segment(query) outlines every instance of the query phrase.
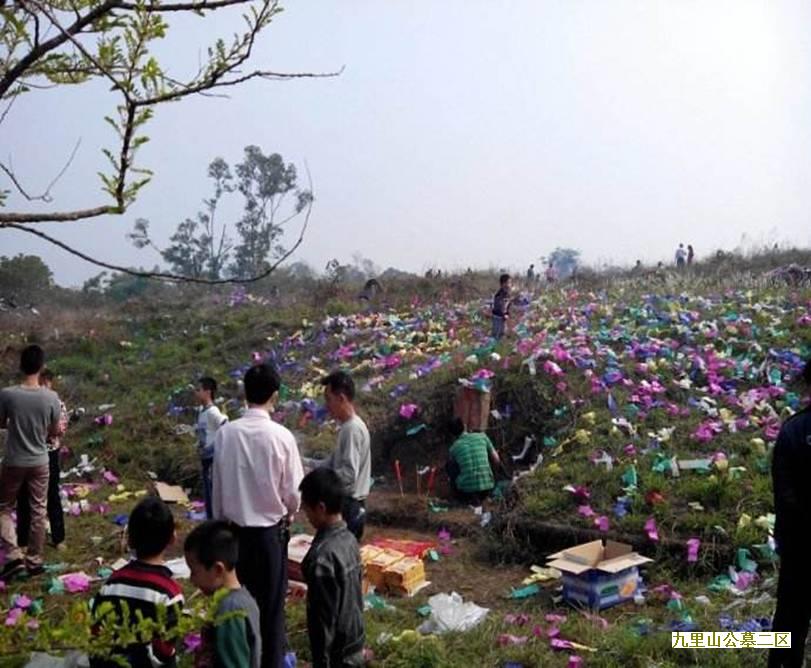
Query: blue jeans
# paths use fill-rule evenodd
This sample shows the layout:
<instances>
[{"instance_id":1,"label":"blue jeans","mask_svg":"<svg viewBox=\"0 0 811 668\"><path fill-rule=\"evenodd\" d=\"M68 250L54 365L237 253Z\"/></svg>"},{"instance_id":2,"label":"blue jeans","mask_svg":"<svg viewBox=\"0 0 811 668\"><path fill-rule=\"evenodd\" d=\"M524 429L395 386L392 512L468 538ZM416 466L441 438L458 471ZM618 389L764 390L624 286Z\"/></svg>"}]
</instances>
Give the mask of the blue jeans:
<instances>
[{"instance_id":1,"label":"blue jeans","mask_svg":"<svg viewBox=\"0 0 811 668\"><path fill-rule=\"evenodd\" d=\"M502 338L505 332L505 328L506 320L504 316L492 315L492 338L498 340Z\"/></svg>"},{"instance_id":2,"label":"blue jeans","mask_svg":"<svg viewBox=\"0 0 811 668\"><path fill-rule=\"evenodd\" d=\"M205 458L201 460L202 473L201 473L203 492L203 497L205 506L205 510L207 519L213 519L212 492L212 472L213 458Z\"/></svg>"}]
</instances>

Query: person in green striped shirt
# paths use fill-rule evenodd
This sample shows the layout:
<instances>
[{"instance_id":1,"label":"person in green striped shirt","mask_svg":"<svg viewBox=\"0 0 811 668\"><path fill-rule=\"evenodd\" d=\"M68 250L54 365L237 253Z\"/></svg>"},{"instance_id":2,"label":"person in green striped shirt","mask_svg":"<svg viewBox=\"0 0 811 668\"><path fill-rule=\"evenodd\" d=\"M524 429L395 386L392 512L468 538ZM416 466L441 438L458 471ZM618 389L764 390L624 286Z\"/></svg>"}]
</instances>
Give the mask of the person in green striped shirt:
<instances>
[{"instance_id":1,"label":"person in green striped shirt","mask_svg":"<svg viewBox=\"0 0 811 668\"><path fill-rule=\"evenodd\" d=\"M455 439L450 449L447 470L454 493L462 501L478 505L493 492L495 480L491 464L500 465L500 458L488 436L482 432L467 432L461 418L454 418L449 425L451 434Z\"/></svg>"}]
</instances>

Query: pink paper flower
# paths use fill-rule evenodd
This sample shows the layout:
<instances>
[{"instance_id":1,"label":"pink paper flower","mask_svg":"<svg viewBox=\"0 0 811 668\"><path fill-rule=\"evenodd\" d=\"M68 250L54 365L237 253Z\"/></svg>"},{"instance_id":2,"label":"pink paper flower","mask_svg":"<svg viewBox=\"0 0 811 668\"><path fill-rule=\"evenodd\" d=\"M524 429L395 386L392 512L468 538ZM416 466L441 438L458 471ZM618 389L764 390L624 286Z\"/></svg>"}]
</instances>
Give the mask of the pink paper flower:
<instances>
[{"instance_id":1,"label":"pink paper flower","mask_svg":"<svg viewBox=\"0 0 811 668\"><path fill-rule=\"evenodd\" d=\"M399 413L400 417L407 419L411 419L418 413L419 409L417 405L413 403L405 404L400 406Z\"/></svg>"},{"instance_id":2,"label":"pink paper flower","mask_svg":"<svg viewBox=\"0 0 811 668\"><path fill-rule=\"evenodd\" d=\"M12 626L16 625L20 618L24 613L23 609L18 608L14 608L10 610L6 618L5 623L6 626Z\"/></svg>"},{"instance_id":3,"label":"pink paper flower","mask_svg":"<svg viewBox=\"0 0 811 668\"><path fill-rule=\"evenodd\" d=\"M33 601L29 597L24 594L19 594L14 596L12 603L12 607L22 610L27 610L32 605Z\"/></svg>"},{"instance_id":4,"label":"pink paper flower","mask_svg":"<svg viewBox=\"0 0 811 668\"><path fill-rule=\"evenodd\" d=\"M578 507L578 513L582 516L586 518L594 517L595 513L592 508L588 505L582 505Z\"/></svg>"},{"instance_id":5,"label":"pink paper flower","mask_svg":"<svg viewBox=\"0 0 811 668\"><path fill-rule=\"evenodd\" d=\"M550 360L548 360L543 364L543 368L546 373L553 376L562 376L564 372L556 363Z\"/></svg>"},{"instance_id":6,"label":"pink paper flower","mask_svg":"<svg viewBox=\"0 0 811 668\"><path fill-rule=\"evenodd\" d=\"M528 636L518 636L511 634L500 634L497 639L497 644L501 647L517 645L524 645L528 642L529 638Z\"/></svg>"},{"instance_id":7,"label":"pink paper flower","mask_svg":"<svg viewBox=\"0 0 811 668\"><path fill-rule=\"evenodd\" d=\"M594 519L594 523L597 528L602 532L607 532L610 527L610 521L608 517L603 515L598 517Z\"/></svg>"},{"instance_id":8,"label":"pink paper flower","mask_svg":"<svg viewBox=\"0 0 811 668\"><path fill-rule=\"evenodd\" d=\"M196 653L202 646L202 639L200 633L192 633L184 637L184 645L187 653Z\"/></svg>"},{"instance_id":9,"label":"pink paper flower","mask_svg":"<svg viewBox=\"0 0 811 668\"><path fill-rule=\"evenodd\" d=\"M78 572L61 576L60 579L69 593L80 593L88 591L90 587L90 579L84 572Z\"/></svg>"},{"instance_id":10,"label":"pink paper flower","mask_svg":"<svg viewBox=\"0 0 811 668\"><path fill-rule=\"evenodd\" d=\"M694 563L698 561L698 554L701 542L698 538L692 538L687 541L687 559L688 563Z\"/></svg>"},{"instance_id":11,"label":"pink paper flower","mask_svg":"<svg viewBox=\"0 0 811 668\"><path fill-rule=\"evenodd\" d=\"M645 530L649 539L654 542L659 542L659 537L658 530L656 524L655 517L651 517L646 520L644 527Z\"/></svg>"}]
</instances>

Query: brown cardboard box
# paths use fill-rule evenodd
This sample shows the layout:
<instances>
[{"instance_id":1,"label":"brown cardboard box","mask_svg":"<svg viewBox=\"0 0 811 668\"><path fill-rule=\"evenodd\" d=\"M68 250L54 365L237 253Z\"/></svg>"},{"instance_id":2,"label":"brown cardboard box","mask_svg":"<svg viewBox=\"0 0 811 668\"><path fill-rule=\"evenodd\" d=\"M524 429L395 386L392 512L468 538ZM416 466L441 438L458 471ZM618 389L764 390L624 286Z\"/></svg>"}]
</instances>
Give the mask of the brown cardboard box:
<instances>
[{"instance_id":1,"label":"brown cardboard box","mask_svg":"<svg viewBox=\"0 0 811 668\"><path fill-rule=\"evenodd\" d=\"M641 583L638 567L652 560L636 553L630 545L607 540L604 546L601 539L572 547L549 556L548 566L560 570L563 574L563 599L577 606L584 605L593 609L601 610L634 597Z\"/></svg>"},{"instance_id":2,"label":"brown cardboard box","mask_svg":"<svg viewBox=\"0 0 811 668\"><path fill-rule=\"evenodd\" d=\"M491 396L489 392L483 392L471 387L460 386L457 390L454 407L454 415L462 420L468 431L486 431L489 417Z\"/></svg>"}]
</instances>

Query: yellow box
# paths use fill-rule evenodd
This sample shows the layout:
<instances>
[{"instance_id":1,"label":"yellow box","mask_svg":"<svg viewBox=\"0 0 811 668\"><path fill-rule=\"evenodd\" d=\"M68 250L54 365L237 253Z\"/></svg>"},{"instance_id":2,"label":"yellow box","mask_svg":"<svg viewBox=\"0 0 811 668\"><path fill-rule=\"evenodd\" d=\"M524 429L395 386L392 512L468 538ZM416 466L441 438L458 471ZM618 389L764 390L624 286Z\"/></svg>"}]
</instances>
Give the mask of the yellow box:
<instances>
[{"instance_id":1,"label":"yellow box","mask_svg":"<svg viewBox=\"0 0 811 668\"><path fill-rule=\"evenodd\" d=\"M385 583L384 571L393 565L405 558L405 554L392 550L384 550L370 561L366 567L366 576L372 586L381 591L384 587Z\"/></svg>"}]
</instances>

